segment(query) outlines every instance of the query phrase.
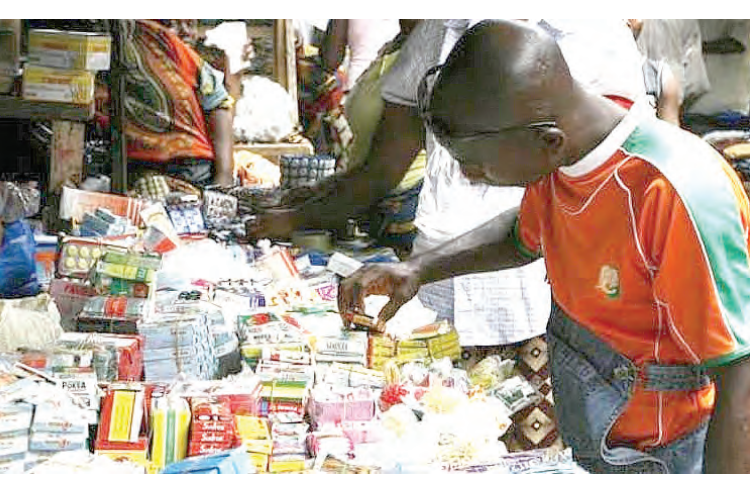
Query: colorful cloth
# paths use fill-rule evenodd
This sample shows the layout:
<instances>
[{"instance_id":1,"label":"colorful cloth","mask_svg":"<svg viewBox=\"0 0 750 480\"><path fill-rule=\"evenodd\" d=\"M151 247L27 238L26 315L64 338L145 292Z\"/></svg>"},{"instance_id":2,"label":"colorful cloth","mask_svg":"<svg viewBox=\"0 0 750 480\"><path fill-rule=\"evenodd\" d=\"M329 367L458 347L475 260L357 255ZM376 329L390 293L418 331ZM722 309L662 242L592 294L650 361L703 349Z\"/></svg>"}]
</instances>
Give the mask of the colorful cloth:
<instances>
[{"instance_id":1,"label":"colorful cloth","mask_svg":"<svg viewBox=\"0 0 750 480\"><path fill-rule=\"evenodd\" d=\"M231 106L232 100L223 85L223 74L213 68L175 34L157 22L146 20L125 21L125 55L127 66L125 77L126 90L125 113L126 117L125 128L128 157L132 159L153 162L169 162L176 159L214 159L214 152L205 114L215 109Z\"/></svg>"},{"instance_id":2,"label":"colorful cloth","mask_svg":"<svg viewBox=\"0 0 750 480\"><path fill-rule=\"evenodd\" d=\"M352 133L343 111L342 103L344 92L345 75L340 71L333 73L327 73L317 61L303 60L304 75L301 79L299 93L301 109L300 113L305 136L311 140L315 148L315 153L334 155L341 167L347 165L346 153L352 140Z\"/></svg>"},{"instance_id":3,"label":"colorful cloth","mask_svg":"<svg viewBox=\"0 0 750 480\"><path fill-rule=\"evenodd\" d=\"M395 191L391 192L378 202L368 215L369 225L368 234L376 239L379 245L393 248L401 259L405 259L411 252L413 243L417 233L414 223L419 195L422 185L421 180L410 188L402 191Z\"/></svg>"},{"instance_id":4,"label":"colorful cloth","mask_svg":"<svg viewBox=\"0 0 750 480\"><path fill-rule=\"evenodd\" d=\"M750 228L750 203L736 174L714 149L693 135L656 119L646 102L637 102L611 134L583 159L548 176L528 187L521 207L516 231L520 249L544 256L555 301L565 313L637 365L647 364L726 365L750 355L750 257L748 253L748 232ZM651 392L637 384L632 398L611 431L610 442L645 449L663 445L692 432L712 414L715 392L713 384L697 391Z\"/></svg>"}]
</instances>

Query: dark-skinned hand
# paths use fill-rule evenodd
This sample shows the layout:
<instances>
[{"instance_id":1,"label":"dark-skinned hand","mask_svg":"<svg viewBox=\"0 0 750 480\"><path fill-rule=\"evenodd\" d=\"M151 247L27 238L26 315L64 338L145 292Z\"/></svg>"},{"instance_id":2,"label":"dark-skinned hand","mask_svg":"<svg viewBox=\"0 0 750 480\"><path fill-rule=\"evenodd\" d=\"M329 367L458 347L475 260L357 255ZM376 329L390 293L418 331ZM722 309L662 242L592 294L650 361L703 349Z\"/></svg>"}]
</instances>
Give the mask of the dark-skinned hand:
<instances>
[{"instance_id":1,"label":"dark-skinned hand","mask_svg":"<svg viewBox=\"0 0 750 480\"><path fill-rule=\"evenodd\" d=\"M418 273L413 267L406 263L368 265L361 268L340 283L338 295L338 307L345 327L350 329L354 314L364 314L364 299L370 295L384 295L389 297L389 302L379 311L375 330L381 332L385 330L386 322L393 318L399 309L416 295L420 286Z\"/></svg>"},{"instance_id":2,"label":"dark-skinned hand","mask_svg":"<svg viewBox=\"0 0 750 480\"><path fill-rule=\"evenodd\" d=\"M252 239L273 238L281 238L288 239L297 228L297 217L296 210L292 209L282 209L270 209L257 215L246 223L246 230L248 238Z\"/></svg>"}]
</instances>

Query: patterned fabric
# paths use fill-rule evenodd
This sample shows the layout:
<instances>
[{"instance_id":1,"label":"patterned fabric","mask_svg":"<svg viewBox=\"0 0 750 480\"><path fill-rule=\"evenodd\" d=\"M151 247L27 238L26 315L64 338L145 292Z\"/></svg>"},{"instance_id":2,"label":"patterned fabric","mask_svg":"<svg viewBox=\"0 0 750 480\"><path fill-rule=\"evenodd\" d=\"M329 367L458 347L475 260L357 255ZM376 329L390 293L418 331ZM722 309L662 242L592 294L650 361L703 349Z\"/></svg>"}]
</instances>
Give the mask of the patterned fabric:
<instances>
[{"instance_id":1,"label":"patterned fabric","mask_svg":"<svg viewBox=\"0 0 750 480\"><path fill-rule=\"evenodd\" d=\"M395 191L388 194L378 203L369 216L369 234L378 241L380 245L394 248L400 259L406 258L411 252L412 245L417 232L414 222L419 195L422 185L421 180L415 185L403 191Z\"/></svg>"},{"instance_id":2,"label":"patterned fabric","mask_svg":"<svg viewBox=\"0 0 750 480\"><path fill-rule=\"evenodd\" d=\"M513 452L545 448L563 449L563 444L557 430L549 368L546 337L542 335L516 344L501 346L471 347L463 347L461 364L464 368L469 369L488 356L497 355L504 359L514 360L516 364L514 374L524 377L541 393L542 398L537 404L526 407L512 416L513 424L503 439L509 451Z\"/></svg>"},{"instance_id":3,"label":"patterned fabric","mask_svg":"<svg viewBox=\"0 0 750 480\"><path fill-rule=\"evenodd\" d=\"M342 103L344 92L343 86L345 81L345 76L339 71L332 73L326 73L318 63L308 62L309 78L304 78L300 83L301 118L305 136L311 140L315 148L315 152L321 154L329 154L335 157L338 163L338 169L344 168L347 163L347 152L353 136L344 114Z\"/></svg>"},{"instance_id":4,"label":"patterned fabric","mask_svg":"<svg viewBox=\"0 0 750 480\"><path fill-rule=\"evenodd\" d=\"M146 20L124 21L126 28L125 56L127 65L125 80L127 96L125 102L127 150L129 158L152 162L168 162L175 159L194 158L214 160L214 153L208 129L205 113L217 108L230 107L232 101L223 84L223 74L214 69L193 50L168 29L156 22Z\"/></svg>"}]
</instances>

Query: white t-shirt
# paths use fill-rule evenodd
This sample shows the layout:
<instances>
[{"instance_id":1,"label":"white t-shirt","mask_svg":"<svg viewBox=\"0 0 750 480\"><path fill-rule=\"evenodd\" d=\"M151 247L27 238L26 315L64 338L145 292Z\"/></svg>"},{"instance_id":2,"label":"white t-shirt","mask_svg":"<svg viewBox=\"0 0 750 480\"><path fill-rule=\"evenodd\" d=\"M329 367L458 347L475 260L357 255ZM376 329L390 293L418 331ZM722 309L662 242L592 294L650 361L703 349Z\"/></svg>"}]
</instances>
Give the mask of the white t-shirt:
<instances>
[{"instance_id":1,"label":"white t-shirt","mask_svg":"<svg viewBox=\"0 0 750 480\"><path fill-rule=\"evenodd\" d=\"M704 59L710 83L710 89L689 109L689 113L712 116L725 112L738 112L744 115L750 114L750 19L700 19L699 23L703 41L708 42L727 37L736 39L745 47L744 51L738 53L710 54L704 53Z\"/></svg>"},{"instance_id":2,"label":"white t-shirt","mask_svg":"<svg viewBox=\"0 0 750 480\"><path fill-rule=\"evenodd\" d=\"M420 292L420 300L442 316L453 319L463 345L499 345L517 342L543 334L549 314L551 293L546 282L543 261L538 261L521 268L459 277L423 287ZM457 162L428 134L427 145L428 159L415 222L419 230L413 253L419 254L475 228L506 210L520 205L523 194L523 188L471 184L461 173ZM645 95L641 70L641 58L632 35L624 20L569 21L535 20L536 24L551 33L558 42L573 75L584 87L598 93L615 95L635 100ZM407 40L395 64L385 78L382 93L384 99L392 103L415 106L418 85L426 70L444 60L458 39L476 20L424 20L416 27Z\"/></svg>"},{"instance_id":3,"label":"white t-shirt","mask_svg":"<svg viewBox=\"0 0 750 480\"><path fill-rule=\"evenodd\" d=\"M347 34L350 55L346 89L350 90L361 75L369 66L376 57L383 45L393 39L400 31L399 19L349 19Z\"/></svg>"}]
</instances>

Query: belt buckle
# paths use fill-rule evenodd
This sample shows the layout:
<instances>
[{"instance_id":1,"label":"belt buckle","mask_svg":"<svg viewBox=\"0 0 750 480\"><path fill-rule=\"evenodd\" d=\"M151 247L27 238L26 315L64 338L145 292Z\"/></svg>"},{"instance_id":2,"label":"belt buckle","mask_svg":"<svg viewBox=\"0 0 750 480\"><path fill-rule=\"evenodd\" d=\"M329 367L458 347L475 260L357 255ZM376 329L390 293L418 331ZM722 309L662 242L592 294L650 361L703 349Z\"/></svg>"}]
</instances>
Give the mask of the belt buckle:
<instances>
[{"instance_id":1,"label":"belt buckle","mask_svg":"<svg viewBox=\"0 0 750 480\"><path fill-rule=\"evenodd\" d=\"M636 377L637 370L634 366L630 365L621 365L613 368L613 378L620 380L629 380L634 381Z\"/></svg>"}]
</instances>

